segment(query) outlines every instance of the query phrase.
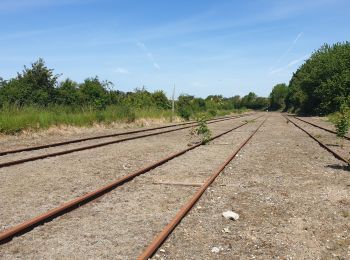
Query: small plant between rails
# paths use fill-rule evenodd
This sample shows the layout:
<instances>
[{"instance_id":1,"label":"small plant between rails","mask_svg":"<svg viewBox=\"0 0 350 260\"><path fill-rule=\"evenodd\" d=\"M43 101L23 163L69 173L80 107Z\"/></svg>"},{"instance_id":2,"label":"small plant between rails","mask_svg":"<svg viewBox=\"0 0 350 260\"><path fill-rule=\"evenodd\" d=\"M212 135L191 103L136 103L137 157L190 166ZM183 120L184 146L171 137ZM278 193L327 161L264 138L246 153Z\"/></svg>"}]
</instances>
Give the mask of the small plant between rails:
<instances>
[{"instance_id":1,"label":"small plant between rails","mask_svg":"<svg viewBox=\"0 0 350 260\"><path fill-rule=\"evenodd\" d=\"M183 126L179 128L167 130L159 132L149 133L141 135L128 137L121 139L95 144L74 148L57 152L53 152L37 156L29 157L22 159L18 159L11 161L0 163L0 168L2 168L20 164L32 161L34 161L46 158L58 156L67 154L96 148L108 145L119 143L126 141L138 139L158 135L173 132L189 128L191 128L194 123L190 123L191 125L187 126ZM238 118L243 116L232 116L210 121L209 124L211 124ZM4 155L8 153L13 153L21 151L25 151L36 150L34 149L20 149L18 150L1 152L0 155ZM151 131L146 129L144 130L135 131L132 133L139 132L144 132ZM43 148L50 147L50 145L45 145L45 147L39 147L40 149ZM116 134L112 136L123 135L121 134ZM157 129L165 128L166 127L161 127ZM96 138L87 138L90 139L98 139ZM68 142L64 142L63 144L70 143ZM151 129L152 131L156 129ZM71 142L72 143L76 141Z\"/></svg>"},{"instance_id":2,"label":"small plant between rails","mask_svg":"<svg viewBox=\"0 0 350 260\"><path fill-rule=\"evenodd\" d=\"M82 196L62 204L60 206L34 218L1 232L0 233L0 245L9 241L15 236L23 234L29 231L35 227L53 219L77 208L87 203L92 201L101 196L130 181L136 177L140 175L148 172L167 162L188 152L204 144L205 143L200 143L175 153L167 156L159 161L156 162L133 173L131 173L112 182L106 185L101 188L91 192L87 193ZM248 124L245 122L213 137L209 141L214 140L235 130ZM264 117L262 115L256 118Z\"/></svg>"}]
</instances>

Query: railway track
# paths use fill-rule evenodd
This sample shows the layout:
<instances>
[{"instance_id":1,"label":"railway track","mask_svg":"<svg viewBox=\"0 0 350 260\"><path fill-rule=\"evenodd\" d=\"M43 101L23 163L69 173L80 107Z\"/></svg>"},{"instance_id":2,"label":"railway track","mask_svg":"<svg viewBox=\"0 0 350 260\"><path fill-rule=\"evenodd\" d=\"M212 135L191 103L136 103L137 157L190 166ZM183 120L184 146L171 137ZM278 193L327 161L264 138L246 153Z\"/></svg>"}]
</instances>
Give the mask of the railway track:
<instances>
[{"instance_id":1,"label":"railway track","mask_svg":"<svg viewBox=\"0 0 350 260\"><path fill-rule=\"evenodd\" d=\"M193 207L207 189L215 180L219 175L225 168L235 157L242 148L247 144L263 125L267 119L266 117L253 132L240 144L238 148L233 151L227 158L212 174L209 178L207 178L203 184L194 194L181 208L174 217L163 229L146 248L143 252L139 255L138 260L146 260L153 256L154 254L180 222Z\"/></svg>"},{"instance_id":2,"label":"railway track","mask_svg":"<svg viewBox=\"0 0 350 260\"><path fill-rule=\"evenodd\" d=\"M302 122L306 123L310 125L318 128L333 134L338 134L334 131L329 129L316 124L303 119L299 117L295 116L294 118L295 118ZM344 136L344 139L350 140L350 137L346 136Z\"/></svg>"},{"instance_id":3,"label":"railway track","mask_svg":"<svg viewBox=\"0 0 350 260\"><path fill-rule=\"evenodd\" d=\"M159 135L182 130L190 128L199 125L194 122L188 122L175 125L158 127L113 134L79 139L63 142L39 146L17 149L0 152L0 156L4 156L10 154L15 154L17 153L34 151L46 148L61 146L88 141L106 138L117 137L119 136L130 135L152 131L158 131L119 139L95 144L82 146L76 148L68 149L56 152L51 152L36 156L29 157L1 162L0 163L0 168L3 168L24 163L43 159L51 157L59 156L76 152L92 149L109 145L137 139ZM231 116L210 120L208 122L208 124L212 124L244 117L252 115L253 114L243 114L245 115ZM161 130L167 128L171 128L176 126L177 128L173 129Z\"/></svg>"},{"instance_id":4,"label":"railway track","mask_svg":"<svg viewBox=\"0 0 350 260\"><path fill-rule=\"evenodd\" d=\"M197 121L189 121L191 122L187 122L169 125L163 126L144 129L128 131L120 133L111 134L94 136L93 137L81 138L60 142L52 143L44 145L34 146L22 148L0 151L0 156L4 156L4 155L17 153L29 151L33 151L48 148L77 143L87 141L107 138L120 136L133 134L146 132L163 129L186 125L195 125ZM246 114L235 116L227 116L211 119L213 120L208 120L208 122L212 122L219 121L232 118L237 118L239 117L251 115L253 113L248 113L250 114Z\"/></svg>"},{"instance_id":5,"label":"railway track","mask_svg":"<svg viewBox=\"0 0 350 260\"><path fill-rule=\"evenodd\" d=\"M23 234L29 231L35 227L51 220L55 218L73 210L83 205L96 199L120 186L129 182L136 177L148 172L167 162L203 145L203 143L200 143L182 150L173 154L167 156L162 159L143 168L133 173L131 173L112 182L94 191L87 193L84 195L65 203L60 206L53 209L34 218L17 225L0 233L0 244L3 244L11 240L14 236L18 236ZM219 134L211 138L211 141L221 137L231 132L248 124L248 121L241 124ZM246 144L258 129L240 146L240 149ZM264 116L260 116L253 119L255 120ZM260 128L262 124L258 127Z\"/></svg>"},{"instance_id":6,"label":"railway track","mask_svg":"<svg viewBox=\"0 0 350 260\"><path fill-rule=\"evenodd\" d=\"M311 138L316 141L319 145L330 153L336 158L346 163L350 162L349 161L349 160L339 153L332 149L326 144L320 140L321 139L314 135L309 131L308 131L300 125L295 122L285 115L283 115L286 120L291 123L296 127L301 130L305 133ZM311 125L331 133L336 134L335 132L325 128L319 126L301 119L297 118L298 119L303 122L307 123Z\"/></svg>"}]
</instances>

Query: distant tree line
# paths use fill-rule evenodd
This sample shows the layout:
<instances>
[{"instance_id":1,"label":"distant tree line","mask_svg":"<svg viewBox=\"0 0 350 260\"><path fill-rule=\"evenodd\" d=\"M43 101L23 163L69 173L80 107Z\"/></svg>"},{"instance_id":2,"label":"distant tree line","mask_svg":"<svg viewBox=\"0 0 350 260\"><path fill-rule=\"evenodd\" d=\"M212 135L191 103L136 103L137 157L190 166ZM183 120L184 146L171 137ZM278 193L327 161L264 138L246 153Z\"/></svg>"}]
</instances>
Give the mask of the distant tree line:
<instances>
[{"instance_id":1,"label":"distant tree line","mask_svg":"<svg viewBox=\"0 0 350 260\"><path fill-rule=\"evenodd\" d=\"M331 45L325 44L319 49L312 54L310 58L305 61L292 76L288 86L285 84L279 84L274 87L270 95L270 109L277 110L282 109L303 114L318 115L323 115L339 111L342 105L350 106L350 42L344 42Z\"/></svg>"},{"instance_id":2,"label":"distant tree line","mask_svg":"<svg viewBox=\"0 0 350 260\"><path fill-rule=\"evenodd\" d=\"M102 110L111 105L115 105L129 107L136 109L154 108L164 110L171 109L171 102L163 91L159 90L152 93L143 88L139 88L132 92L124 92L112 89L113 85L110 81L101 81L98 77L86 78L83 83L78 83L70 79L66 79L62 81L58 80L60 75L55 74L52 69L47 68L43 59L34 62L29 68L25 66L22 72L18 73L16 77L6 80L0 78L0 107L13 106L19 107L34 106L42 107L59 106L66 106L75 109L83 109ZM214 115L217 110L227 110L243 108L260 109L265 109L268 105L268 99L263 97L259 97L252 92L243 97L237 96L226 98L220 95L211 95L204 99L188 95L180 95L176 103L176 109L179 115L187 119L195 113L200 112L207 111Z\"/></svg>"}]
</instances>

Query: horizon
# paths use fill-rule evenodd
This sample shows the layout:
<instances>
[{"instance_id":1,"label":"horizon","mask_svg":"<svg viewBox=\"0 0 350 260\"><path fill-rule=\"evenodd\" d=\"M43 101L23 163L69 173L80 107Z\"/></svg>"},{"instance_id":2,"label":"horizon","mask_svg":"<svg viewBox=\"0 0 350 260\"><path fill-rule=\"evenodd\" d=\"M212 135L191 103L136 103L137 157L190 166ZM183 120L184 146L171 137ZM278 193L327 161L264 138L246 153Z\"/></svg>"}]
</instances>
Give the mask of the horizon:
<instances>
[{"instance_id":1,"label":"horizon","mask_svg":"<svg viewBox=\"0 0 350 260\"><path fill-rule=\"evenodd\" d=\"M257 1L248 3L244 1L222 1L216 4L209 1L181 1L165 3L158 0L151 3L142 1L80 0L55 2L51 0L8 1L0 1L0 21L3 25L0 37L0 77L7 79L13 77L40 57L44 59L48 68L54 69L55 74L63 74L59 79L69 78L80 83L86 78L97 76L101 79L113 82L114 88L126 92L145 86L148 91L163 90L170 97L175 83L176 89L176 98L180 94L187 94L204 98L210 95L222 95L227 98L236 95L244 96L253 91L259 96L267 97L273 86L279 83L288 83L293 73L311 54L325 43L332 44L348 40L350 35L346 17L350 4L344 0L302 1Z\"/></svg>"}]
</instances>

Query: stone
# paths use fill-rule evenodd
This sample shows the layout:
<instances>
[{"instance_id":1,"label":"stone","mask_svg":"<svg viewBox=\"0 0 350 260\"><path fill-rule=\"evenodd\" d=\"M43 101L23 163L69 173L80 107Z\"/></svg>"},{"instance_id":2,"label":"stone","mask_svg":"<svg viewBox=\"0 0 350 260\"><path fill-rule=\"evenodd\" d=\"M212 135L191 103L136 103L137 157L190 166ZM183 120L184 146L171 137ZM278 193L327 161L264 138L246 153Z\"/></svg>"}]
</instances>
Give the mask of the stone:
<instances>
[{"instance_id":1,"label":"stone","mask_svg":"<svg viewBox=\"0 0 350 260\"><path fill-rule=\"evenodd\" d=\"M211 250L212 253L219 253L220 252L220 248L217 247L213 247Z\"/></svg>"},{"instance_id":2,"label":"stone","mask_svg":"<svg viewBox=\"0 0 350 260\"><path fill-rule=\"evenodd\" d=\"M226 218L227 219L233 220L235 221L239 219L239 214L236 213L232 211L226 211L222 213L222 216Z\"/></svg>"},{"instance_id":3,"label":"stone","mask_svg":"<svg viewBox=\"0 0 350 260\"><path fill-rule=\"evenodd\" d=\"M226 227L221 231L224 233L230 233L230 231L228 227Z\"/></svg>"}]
</instances>

